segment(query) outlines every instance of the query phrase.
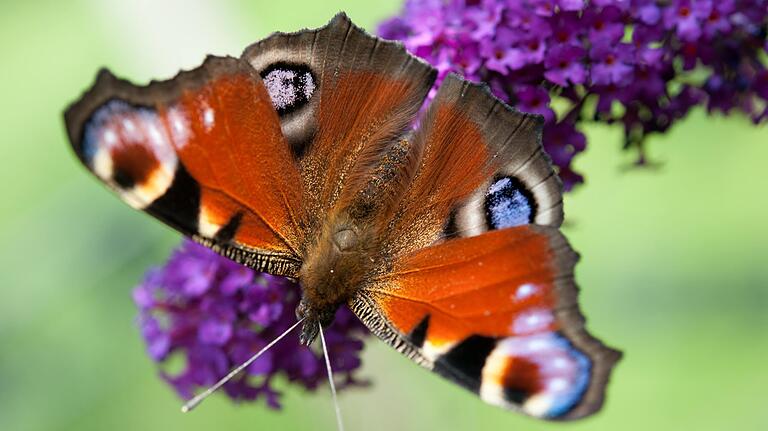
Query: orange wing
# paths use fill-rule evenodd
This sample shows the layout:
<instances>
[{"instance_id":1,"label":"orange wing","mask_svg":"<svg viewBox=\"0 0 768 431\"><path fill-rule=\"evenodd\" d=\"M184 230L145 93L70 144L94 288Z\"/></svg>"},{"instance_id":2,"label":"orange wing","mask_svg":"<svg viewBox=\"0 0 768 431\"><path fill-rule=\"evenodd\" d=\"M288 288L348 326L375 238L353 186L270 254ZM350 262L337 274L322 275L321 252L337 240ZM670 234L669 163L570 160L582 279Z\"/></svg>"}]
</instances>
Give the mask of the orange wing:
<instances>
[{"instance_id":1,"label":"orange wing","mask_svg":"<svg viewBox=\"0 0 768 431\"><path fill-rule=\"evenodd\" d=\"M444 80L412 138L412 158L419 161L413 179L401 195L397 215L390 225L391 238L385 238L386 252L395 255L411 252L446 239L478 235L487 231L528 223L559 227L563 218L561 184L541 146L543 117L519 112L492 96L486 86L471 83L452 73Z\"/></svg>"},{"instance_id":2,"label":"orange wing","mask_svg":"<svg viewBox=\"0 0 768 431\"><path fill-rule=\"evenodd\" d=\"M621 354L601 344L585 331L583 318L576 304L577 293L572 274L577 257L558 230L548 227L528 225L489 232L479 236L452 240L420 250L395 261L391 272L382 274L360 292L350 305L359 317L380 337L417 362L477 393L484 401L539 417L554 419L571 419L591 414L601 406L609 372Z\"/></svg>"},{"instance_id":3,"label":"orange wing","mask_svg":"<svg viewBox=\"0 0 768 431\"><path fill-rule=\"evenodd\" d=\"M248 64L238 59L209 57L201 67L190 72L183 72L172 80L138 87L116 78L105 70L100 74L94 87L68 109L65 116L71 143L80 160L97 176L133 207L147 211L178 230L230 257L257 269L292 276L297 273L302 232L297 220L301 202L301 180L296 163L282 134L278 117L260 77Z\"/></svg>"},{"instance_id":4,"label":"orange wing","mask_svg":"<svg viewBox=\"0 0 768 431\"><path fill-rule=\"evenodd\" d=\"M174 79L140 88L102 71L94 87L65 113L70 139L77 155L88 168L133 207L147 211L187 235L233 259L258 270L295 277L307 247L337 202L357 193L365 184L370 170L405 135L434 80L436 70L407 53L402 45L375 38L352 24L344 14L339 14L325 27L288 34L279 32L247 48L240 59L211 57L198 69L180 74Z\"/></svg>"},{"instance_id":5,"label":"orange wing","mask_svg":"<svg viewBox=\"0 0 768 431\"><path fill-rule=\"evenodd\" d=\"M409 54L401 44L376 38L353 24L345 14L339 13L325 27L293 33L277 33L248 47L242 55L269 83L274 76L305 76L312 84L315 96L302 105L281 112L282 129L298 159L304 181L304 205L306 209L308 230L315 233L333 208L341 201L347 201L367 183L371 171L393 145L397 145L400 138L409 131L416 115L435 79L436 71L425 62Z\"/></svg>"}]
</instances>

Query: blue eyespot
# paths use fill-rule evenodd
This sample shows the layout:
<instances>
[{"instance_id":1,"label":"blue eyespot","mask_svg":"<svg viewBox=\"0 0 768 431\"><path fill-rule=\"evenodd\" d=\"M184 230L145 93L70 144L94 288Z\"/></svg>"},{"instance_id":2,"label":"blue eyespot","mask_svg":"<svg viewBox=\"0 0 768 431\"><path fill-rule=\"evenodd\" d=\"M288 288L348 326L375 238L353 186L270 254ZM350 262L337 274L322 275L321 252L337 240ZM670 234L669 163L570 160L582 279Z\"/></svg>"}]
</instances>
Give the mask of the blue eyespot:
<instances>
[{"instance_id":1,"label":"blue eyespot","mask_svg":"<svg viewBox=\"0 0 768 431\"><path fill-rule=\"evenodd\" d=\"M110 100L102 105L94 112L89 120L85 123L81 151L81 155L84 160L89 166L99 149L100 145L105 145L102 141L104 138L104 129L111 117L122 115L131 108L128 104L120 100Z\"/></svg>"},{"instance_id":2,"label":"blue eyespot","mask_svg":"<svg viewBox=\"0 0 768 431\"><path fill-rule=\"evenodd\" d=\"M532 196L529 191L525 189L521 182L514 177L503 177L494 181L486 192L485 207L486 218L489 230L499 229L532 223L535 216L535 203Z\"/></svg>"},{"instance_id":3,"label":"blue eyespot","mask_svg":"<svg viewBox=\"0 0 768 431\"><path fill-rule=\"evenodd\" d=\"M557 344L559 348L568 353L575 366L574 368L575 378L570 390L562 391L554 396L552 404L547 414L548 417L556 418L566 414L581 401L588 388L592 372L592 364L590 359L583 353L577 349L566 339L562 335L555 333L555 337L553 341Z\"/></svg>"}]
</instances>

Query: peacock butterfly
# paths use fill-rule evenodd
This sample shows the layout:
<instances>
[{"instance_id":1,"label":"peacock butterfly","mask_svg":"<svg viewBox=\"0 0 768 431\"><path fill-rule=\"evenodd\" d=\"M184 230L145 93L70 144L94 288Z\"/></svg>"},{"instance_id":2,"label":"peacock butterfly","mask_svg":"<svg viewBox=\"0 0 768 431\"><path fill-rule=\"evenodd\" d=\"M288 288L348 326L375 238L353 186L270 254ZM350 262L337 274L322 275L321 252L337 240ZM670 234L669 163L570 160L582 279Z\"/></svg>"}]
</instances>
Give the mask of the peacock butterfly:
<instances>
[{"instance_id":1,"label":"peacock butterfly","mask_svg":"<svg viewBox=\"0 0 768 431\"><path fill-rule=\"evenodd\" d=\"M414 131L412 127L437 74L434 68L407 53L400 44L372 37L340 13L325 27L293 33L277 33L248 47L240 58L210 57L198 68L165 81L138 87L103 70L90 90L64 113L72 148L84 165L131 206L145 211L202 244L253 269L299 280L304 294L296 314L303 319L301 341L309 344L345 303L375 335L417 363L478 394L486 402L545 419L573 419L592 414L601 407L610 371L621 355L586 332L572 275L577 256L558 229L563 219L561 184L541 146L542 118L514 110L491 95L485 86L473 84L453 74L446 77Z\"/></svg>"}]
</instances>

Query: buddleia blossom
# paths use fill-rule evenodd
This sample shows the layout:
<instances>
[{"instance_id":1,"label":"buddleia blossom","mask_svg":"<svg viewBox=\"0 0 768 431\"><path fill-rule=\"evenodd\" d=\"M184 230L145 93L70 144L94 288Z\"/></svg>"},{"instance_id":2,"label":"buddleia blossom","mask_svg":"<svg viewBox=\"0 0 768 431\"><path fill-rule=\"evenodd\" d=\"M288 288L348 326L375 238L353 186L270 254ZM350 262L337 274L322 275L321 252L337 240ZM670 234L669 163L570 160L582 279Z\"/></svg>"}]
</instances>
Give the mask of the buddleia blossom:
<instances>
[{"instance_id":1,"label":"buddleia blossom","mask_svg":"<svg viewBox=\"0 0 768 431\"><path fill-rule=\"evenodd\" d=\"M586 121L620 124L624 130L624 147L637 150L639 163L645 163L644 144L650 134L663 132L697 106L705 106L709 113L742 112L758 124L768 119L768 73L765 66L768 0L408 0L399 15L380 24L379 34L385 38L402 40L409 51L427 60L439 70L438 84L449 72L457 72L470 80L486 82L495 95L524 111L542 114L545 118L544 145L557 167L567 190L583 181L583 177L572 169L572 158L586 148L586 138L581 130Z\"/></svg>"},{"instance_id":2,"label":"buddleia blossom","mask_svg":"<svg viewBox=\"0 0 768 431\"><path fill-rule=\"evenodd\" d=\"M301 294L299 286L287 279L253 271L190 241L185 241L174 253L164 266L150 270L142 283L134 291L134 300L139 309L138 320L149 356L161 365L161 375L185 400L208 387L249 358L296 322L295 309ZM289 334L222 388L234 400L255 400L262 397L270 408L280 408L280 393L274 387L275 380L282 377L295 384L311 390L328 381L322 352L299 345L298 334ZM338 389L365 383L354 376L361 364L360 355L368 331L348 309L342 307L337 313L335 322L324 331Z\"/></svg>"}]
</instances>

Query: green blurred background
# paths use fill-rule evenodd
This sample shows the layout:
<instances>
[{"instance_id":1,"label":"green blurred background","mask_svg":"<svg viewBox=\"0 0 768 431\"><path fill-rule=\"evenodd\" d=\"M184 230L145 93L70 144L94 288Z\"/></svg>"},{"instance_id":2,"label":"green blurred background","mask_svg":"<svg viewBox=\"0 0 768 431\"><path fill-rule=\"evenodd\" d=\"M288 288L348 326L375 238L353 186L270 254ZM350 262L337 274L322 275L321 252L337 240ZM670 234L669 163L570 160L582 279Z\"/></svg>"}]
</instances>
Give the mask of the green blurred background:
<instances>
[{"instance_id":1,"label":"green blurred background","mask_svg":"<svg viewBox=\"0 0 768 431\"><path fill-rule=\"evenodd\" d=\"M219 395L191 414L179 414L180 399L157 377L135 326L130 290L150 265L161 263L180 238L147 216L129 210L85 173L67 148L61 113L90 83L101 65L139 82L172 76L178 69L196 67L207 53L239 55L244 46L274 31L320 26L341 9L367 29L399 9L399 1L204 1L131 2L94 0L5 2L0 3L0 137L2 145L0 236L0 430L88 430L335 429L333 413L327 387L314 394L288 387L282 412L269 411L261 405L234 405ZM633 157L620 151L620 131L596 127L589 130L590 147L576 164L587 176L587 184L566 198L567 233L584 258L576 270L591 331L626 353L611 382L607 405L598 416L573 424L547 424L487 406L464 391L422 370L373 338L367 345L362 373L374 381L372 388L343 392L340 401L348 430L503 429L526 430L768 429L768 237L765 168L768 161L768 130L753 127L745 118L707 118L700 109L665 136L651 139L650 156L662 164L656 169L628 170Z\"/></svg>"}]
</instances>

